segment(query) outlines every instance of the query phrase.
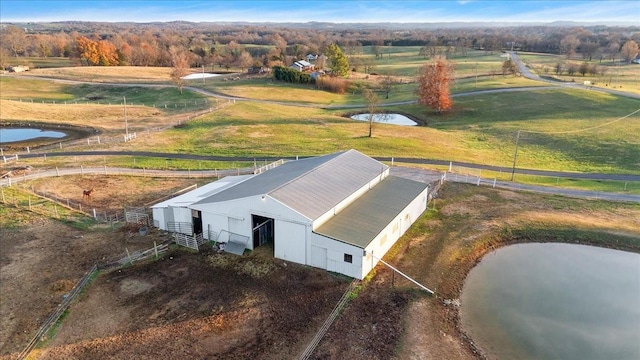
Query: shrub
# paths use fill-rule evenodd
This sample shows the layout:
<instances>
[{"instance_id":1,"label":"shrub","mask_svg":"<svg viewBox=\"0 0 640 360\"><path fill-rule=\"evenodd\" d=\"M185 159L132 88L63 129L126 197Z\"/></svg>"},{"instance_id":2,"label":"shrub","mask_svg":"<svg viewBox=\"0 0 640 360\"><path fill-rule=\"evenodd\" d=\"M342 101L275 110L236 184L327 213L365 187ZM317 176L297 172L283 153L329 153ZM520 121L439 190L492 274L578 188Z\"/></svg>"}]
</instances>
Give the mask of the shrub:
<instances>
[{"instance_id":1,"label":"shrub","mask_svg":"<svg viewBox=\"0 0 640 360\"><path fill-rule=\"evenodd\" d=\"M323 76L325 77L320 77L316 79L317 88L323 90L335 93L342 94L346 92L350 87L350 81L340 78Z\"/></svg>"}]
</instances>

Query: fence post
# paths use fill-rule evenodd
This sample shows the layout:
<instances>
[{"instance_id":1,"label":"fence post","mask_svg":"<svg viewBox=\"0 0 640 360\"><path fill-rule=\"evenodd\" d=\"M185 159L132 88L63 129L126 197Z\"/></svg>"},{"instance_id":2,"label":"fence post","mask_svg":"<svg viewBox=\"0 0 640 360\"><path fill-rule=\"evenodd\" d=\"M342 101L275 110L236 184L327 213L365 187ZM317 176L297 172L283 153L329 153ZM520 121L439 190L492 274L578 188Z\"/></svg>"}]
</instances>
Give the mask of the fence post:
<instances>
[{"instance_id":1,"label":"fence post","mask_svg":"<svg viewBox=\"0 0 640 360\"><path fill-rule=\"evenodd\" d=\"M452 172L452 162L450 162L449 168L449 172Z\"/></svg>"},{"instance_id":2,"label":"fence post","mask_svg":"<svg viewBox=\"0 0 640 360\"><path fill-rule=\"evenodd\" d=\"M189 170L188 168L188 178L191 178L190 168Z\"/></svg>"},{"instance_id":3,"label":"fence post","mask_svg":"<svg viewBox=\"0 0 640 360\"><path fill-rule=\"evenodd\" d=\"M496 184L496 178L494 178L493 184L493 188L495 188Z\"/></svg>"},{"instance_id":4,"label":"fence post","mask_svg":"<svg viewBox=\"0 0 640 360\"><path fill-rule=\"evenodd\" d=\"M59 148L62 149L62 142L59 143Z\"/></svg>"},{"instance_id":5,"label":"fence post","mask_svg":"<svg viewBox=\"0 0 640 360\"><path fill-rule=\"evenodd\" d=\"M57 206L55 202L54 204L54 209L55 217L58 218L59 216L57 209Z\"/></svg>"},{"instance_id":6,"label":"fence post","mask_svg":"<svg viewBox=\"0 0 640 360\"><path fill-rule=\"evenodd\" d=\"M44 161L46 161L46 152L44 155Z\"/></svg>"},{"instance_id":7,"label":"fence post","mask_svg":"<svg viewBox=\"0 0 640 360\"><path fill-rule=\"evenodd\" d=\"M93 214L94 220L98 220L97 219L96 209L94 207L93 212Z\"/></svg>"},{"instance_id":8,"label":"fence post","mask_svg":"<svg viewBox=\"0 0 640 360\"><path fill-rule=\"evenodd\" d=\"M156 241L154 241L154 246L155 258L158 258L158 253Z\"/></svg>"},{"instance_id":9,"label":"fence post","mask_svg":"<svg viewBox=\"0 0 640 360\"><path fill-rule=\"evenodd\" d=\"M32 210L31 203L31 196L29 196L28 201L28 206L30 211Z\"/></svg>"},{"instance_id":10,"label":"fence post","mask_svg":"<svg viewBox=\"0 0 640 360\"><path fill-rule=\"evenodd\" d=\"M0 189L2 200L3 203L6 204L6 201L4 192L3 188L0 188Z\"/></svg>"},{"instance_id":11,"label":"fence post","mask_svg":"<svg viewBox=\"0 0 640 360\"><path fill-rule=\"evenodd\" d=\"M131 257L129 252L128 249L129 248L125 248L127 254L128 260L129 258L129 263L132 263Z\"/></svg>"},{"instance_id":12,"label":"fence post","mask_svg":"<svg viewBox=\"0 0 640 360\"><path fill-rule=\"evenodd\" d=\"M104 174L107 175L107 168L105 164L104 167Z\"/></svg>"},{"instance_id":13,"label":"fence post","mask_svg":"<svg viewBox=\"0 0 640 360\"><path fill-rule=\"evenodd\" d=\"M58 167L56 167L56 176L60 177L58 176L60 176Z\"/></svg>"},{"instance_id":14,"label":"fence post","mask_svg":"<svg viewBox=\"0 0 640 360\"><path fill-rule=\"evenodd\" d=\"M477 179L477 186L481 185L480 184L480 182L481 178L479 176Z\"/></svg>"},{"instance_id":15,"label":"fence post","mask_svg":"<svg viewBox=\"0 0 640 360\"><path fill-rule=\"evenodd\" d=\"M28 146L26 147L27 153L30 153L30 147Z\"/></svg>"}]
</instances>

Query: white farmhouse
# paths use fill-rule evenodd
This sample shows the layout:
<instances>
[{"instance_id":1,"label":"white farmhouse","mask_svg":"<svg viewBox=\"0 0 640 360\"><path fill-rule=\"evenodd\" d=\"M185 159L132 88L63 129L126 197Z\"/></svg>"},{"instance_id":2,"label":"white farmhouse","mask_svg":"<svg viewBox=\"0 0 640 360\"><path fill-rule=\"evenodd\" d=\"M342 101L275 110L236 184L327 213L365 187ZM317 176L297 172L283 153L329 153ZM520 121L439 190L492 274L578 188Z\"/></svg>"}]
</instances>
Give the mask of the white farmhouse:
<instances>
[{"instance_id":1,"label":"white farmhouse","mask_svg":"<svg viewBox=\"0 0 640 360\"><path fill-rule=\"evenodd\" d=\"M171 230L169 222L190 222L194 234L202 233L204 237L251 250L272 242L275 258L316 267L343 274L354 278L363 279L397 240L426 209L429 189L428 184L389 175L389 167L355 150L349 150L328 155L286 162L280 166L257 175L227 177L189 193L153 206L154 222L162 229Z\"/></svg>"}]
</instances>

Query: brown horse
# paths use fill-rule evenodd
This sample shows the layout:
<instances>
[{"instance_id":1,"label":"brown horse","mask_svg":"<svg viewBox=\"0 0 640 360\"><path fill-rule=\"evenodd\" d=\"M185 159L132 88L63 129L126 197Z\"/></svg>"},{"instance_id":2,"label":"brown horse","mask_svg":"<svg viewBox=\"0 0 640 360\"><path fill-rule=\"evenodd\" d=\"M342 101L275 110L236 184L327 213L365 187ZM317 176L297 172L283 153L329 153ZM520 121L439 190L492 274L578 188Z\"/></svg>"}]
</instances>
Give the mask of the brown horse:
<instances>
[{"instance_id":1,"label":"brown horse","mask_svg":"<svg viewBox=\"0 0 640 360\"><path fill-rule=\"evenodd\" d=\"M94 191L94 188L89 189L91 190L83 190L83 200L86 196L87 199L90 199L91 196L93 191Z\"/></svg>"}]
</instances>

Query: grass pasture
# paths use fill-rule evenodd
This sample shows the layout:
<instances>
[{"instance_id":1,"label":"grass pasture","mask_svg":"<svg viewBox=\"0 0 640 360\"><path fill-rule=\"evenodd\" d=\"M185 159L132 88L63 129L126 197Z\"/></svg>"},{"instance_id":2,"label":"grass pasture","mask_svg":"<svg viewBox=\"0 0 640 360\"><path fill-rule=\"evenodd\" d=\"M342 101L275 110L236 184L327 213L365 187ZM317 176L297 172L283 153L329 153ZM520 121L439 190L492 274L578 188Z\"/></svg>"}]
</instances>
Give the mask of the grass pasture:
<instances>
[{"instance_id":1,"label":"grass pasture","mask_svg":"<svg viewBox=\"0 0 640 360\"><path fill-rule=\"evenodd\" d=\"M29 72L30 76L48 77L81 81L106 82L152 83L163 83L168 84L172 82L170 76L172 69L169 67L151 67L117 66L80 66L78 67L62 67L35 69Z\"/></svg>"},{"instance_id":2,"label":"grass pasture","mask_svg":"<svg viewBox=\"0 0 640 360\"><path fill-rule=\"evenodd\" d=\"M591 65L596 65L604 74L600 74L595 75L587 74L584 76L579 73L570 76L565 69L562 74L555 74L555 67L558 62L566 66L569 62L578 66L586 61L579 57L568 59L564 56L560 55L529 53L518 53L519 58L534 72L541 76L545 76L556 79L559 81L582 83L589 80L593 86L602 88L620 90L637 94L640 94L640 64L628 64L606 60L600 61L595 59L587 62Z\"/></svg>"}]
</instances>

